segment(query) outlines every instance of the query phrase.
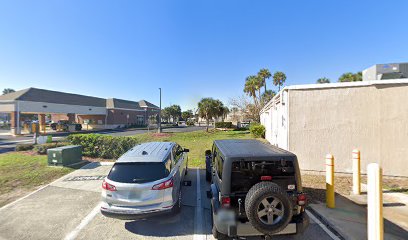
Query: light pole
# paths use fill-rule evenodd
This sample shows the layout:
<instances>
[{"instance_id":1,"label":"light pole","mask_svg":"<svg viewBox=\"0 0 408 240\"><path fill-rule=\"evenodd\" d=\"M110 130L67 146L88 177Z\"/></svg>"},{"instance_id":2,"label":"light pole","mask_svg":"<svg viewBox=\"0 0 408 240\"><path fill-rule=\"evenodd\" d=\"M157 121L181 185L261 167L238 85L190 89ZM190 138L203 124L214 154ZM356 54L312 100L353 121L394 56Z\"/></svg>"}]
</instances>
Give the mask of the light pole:
<instances>
[{"instance_id":1,"label":"light pole","mask_svg":"<svg viewBox=\"0 0 408 240\"><path fill-rule=\"evenodd\" d=\"M159 88L160 94L160 100L159 111L158 126L158 133L161 133L162 132L161 125L161 88Z\"/></svg>"}]
</instances>

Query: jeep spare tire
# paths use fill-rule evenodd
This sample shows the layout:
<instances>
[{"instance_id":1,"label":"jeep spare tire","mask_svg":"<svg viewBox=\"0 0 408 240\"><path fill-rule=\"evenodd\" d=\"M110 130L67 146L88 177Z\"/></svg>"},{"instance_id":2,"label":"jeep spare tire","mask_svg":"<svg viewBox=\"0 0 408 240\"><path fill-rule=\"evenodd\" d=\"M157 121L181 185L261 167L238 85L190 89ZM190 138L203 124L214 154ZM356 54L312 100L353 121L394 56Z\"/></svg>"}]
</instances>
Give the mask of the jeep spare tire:
<instances>
[{"instance_id":1,"label":"jeep spare tire","mask_svg":"<svg viewBox=\"0 0 408 240\"><path fill-rule=\"evenodd\" d=\"M281 231L288 225L292 217L293 212L292 205L287 196L276 183L268 182L260 182L253 186L246 195L245 204L245 208L246 214L252 226L260 232L266 235L271 235Z\"/></svg>"}]
</instances>

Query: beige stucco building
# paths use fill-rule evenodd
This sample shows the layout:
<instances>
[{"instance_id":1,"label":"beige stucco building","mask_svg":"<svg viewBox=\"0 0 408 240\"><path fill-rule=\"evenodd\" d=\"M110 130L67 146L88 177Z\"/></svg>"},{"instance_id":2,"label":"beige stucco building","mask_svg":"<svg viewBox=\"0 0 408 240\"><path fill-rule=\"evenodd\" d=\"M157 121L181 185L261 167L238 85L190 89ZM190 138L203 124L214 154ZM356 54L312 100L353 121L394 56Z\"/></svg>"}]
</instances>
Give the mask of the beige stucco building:
<instances>
[{"instance_id":1,"label":"beige stucco building","mask_svg":"<svg viewBox=\"0 0 408 240\"><path fill-rule=\"evenodd\" d=\"M266 128L266 139L272 144L294 152L299 157L300 167L304 170L325 171L325 155L330 152L335 158L335 171L351 173L352 169L351 153L354 148L360 149L362 160L361 164L362 172L366 172L367 163L376 162L383 166L384 175L408 177L408 80L395 80L301 85L286 87L267 104L261 112L261 122Z\"/></svg>"}]
</instances>

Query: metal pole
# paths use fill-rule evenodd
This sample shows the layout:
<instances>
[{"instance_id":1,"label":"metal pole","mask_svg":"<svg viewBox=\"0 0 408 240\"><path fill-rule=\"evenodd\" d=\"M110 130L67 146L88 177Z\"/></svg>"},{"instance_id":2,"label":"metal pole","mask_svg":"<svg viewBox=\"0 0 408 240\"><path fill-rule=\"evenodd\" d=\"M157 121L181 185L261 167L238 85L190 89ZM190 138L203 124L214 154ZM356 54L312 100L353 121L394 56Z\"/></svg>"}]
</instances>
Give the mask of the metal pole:
<instances>
[{"instance_id":1,"label":"metal pole","mask_svg":"<svg viewBox=\"0 0 408 240\"><path fill-rule=\"evenodd\" d=\"M161 107L162 109L161 102L161 88L159 88L160 96L160 101L159 108L160 106L159 111L158 126L158 133L161 133L162 132L161 125Z\"/></svg>"},{"instance_id":2,"label":"metal pole","mask_svg":"<svg viewBox=\"0 0 408 240\"><path fill-rule=\"evenodd\" d=\"M360 158L360 152L358 149L354 149L352 153L353 175L353 194L358 195L362 194L361 193L361 182Z\"/></svg>"},{"instance_id":3,"label":"metal pole","mask_svg":"<svg viewBox=\"0 0 408 240\"><path fill-rule=\"evenodd\" d=\"M335 208L335 199L334 180L334 159L333 155L329 154L327 154L326 157L326 204L328 208Z\"/></svg>"},{"instance_id":4,"label":"metal pole","mask_svg":"<svg viewBox=\"0 0 408 240\"><path fill-rule=\"evenodd\" d=\"M383 205L382 182L382 168L376 163L370 163L367 167L367 223L368 240L383 240L384 231L383 228Z\"/></svg>"}]
</instances>

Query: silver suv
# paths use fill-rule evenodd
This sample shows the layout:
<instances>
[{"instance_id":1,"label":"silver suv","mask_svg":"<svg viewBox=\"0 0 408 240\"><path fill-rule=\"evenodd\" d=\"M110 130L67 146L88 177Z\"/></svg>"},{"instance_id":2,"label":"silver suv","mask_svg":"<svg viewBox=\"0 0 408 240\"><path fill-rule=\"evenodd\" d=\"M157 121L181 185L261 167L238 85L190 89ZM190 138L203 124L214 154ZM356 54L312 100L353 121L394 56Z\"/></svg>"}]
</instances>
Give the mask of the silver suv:
<instances>
[{"instance_id":1,"label":"silver suv","mask_svg":"<svg viewBox=\"0 0 408 240\"><path fill-rule=\"evenodd\" d=\"M151 142L137 145L123 155L116 161L107 177L104 180L102 184L102 203L101 210L102 214L108 217L123 219L133 219L144 218L159 214L178 212L181 206L181 188L184 176L187 174L187 164L188 160L187 155L188 149L184 149L174 142Z\"/></svg>"}]
</instances>

